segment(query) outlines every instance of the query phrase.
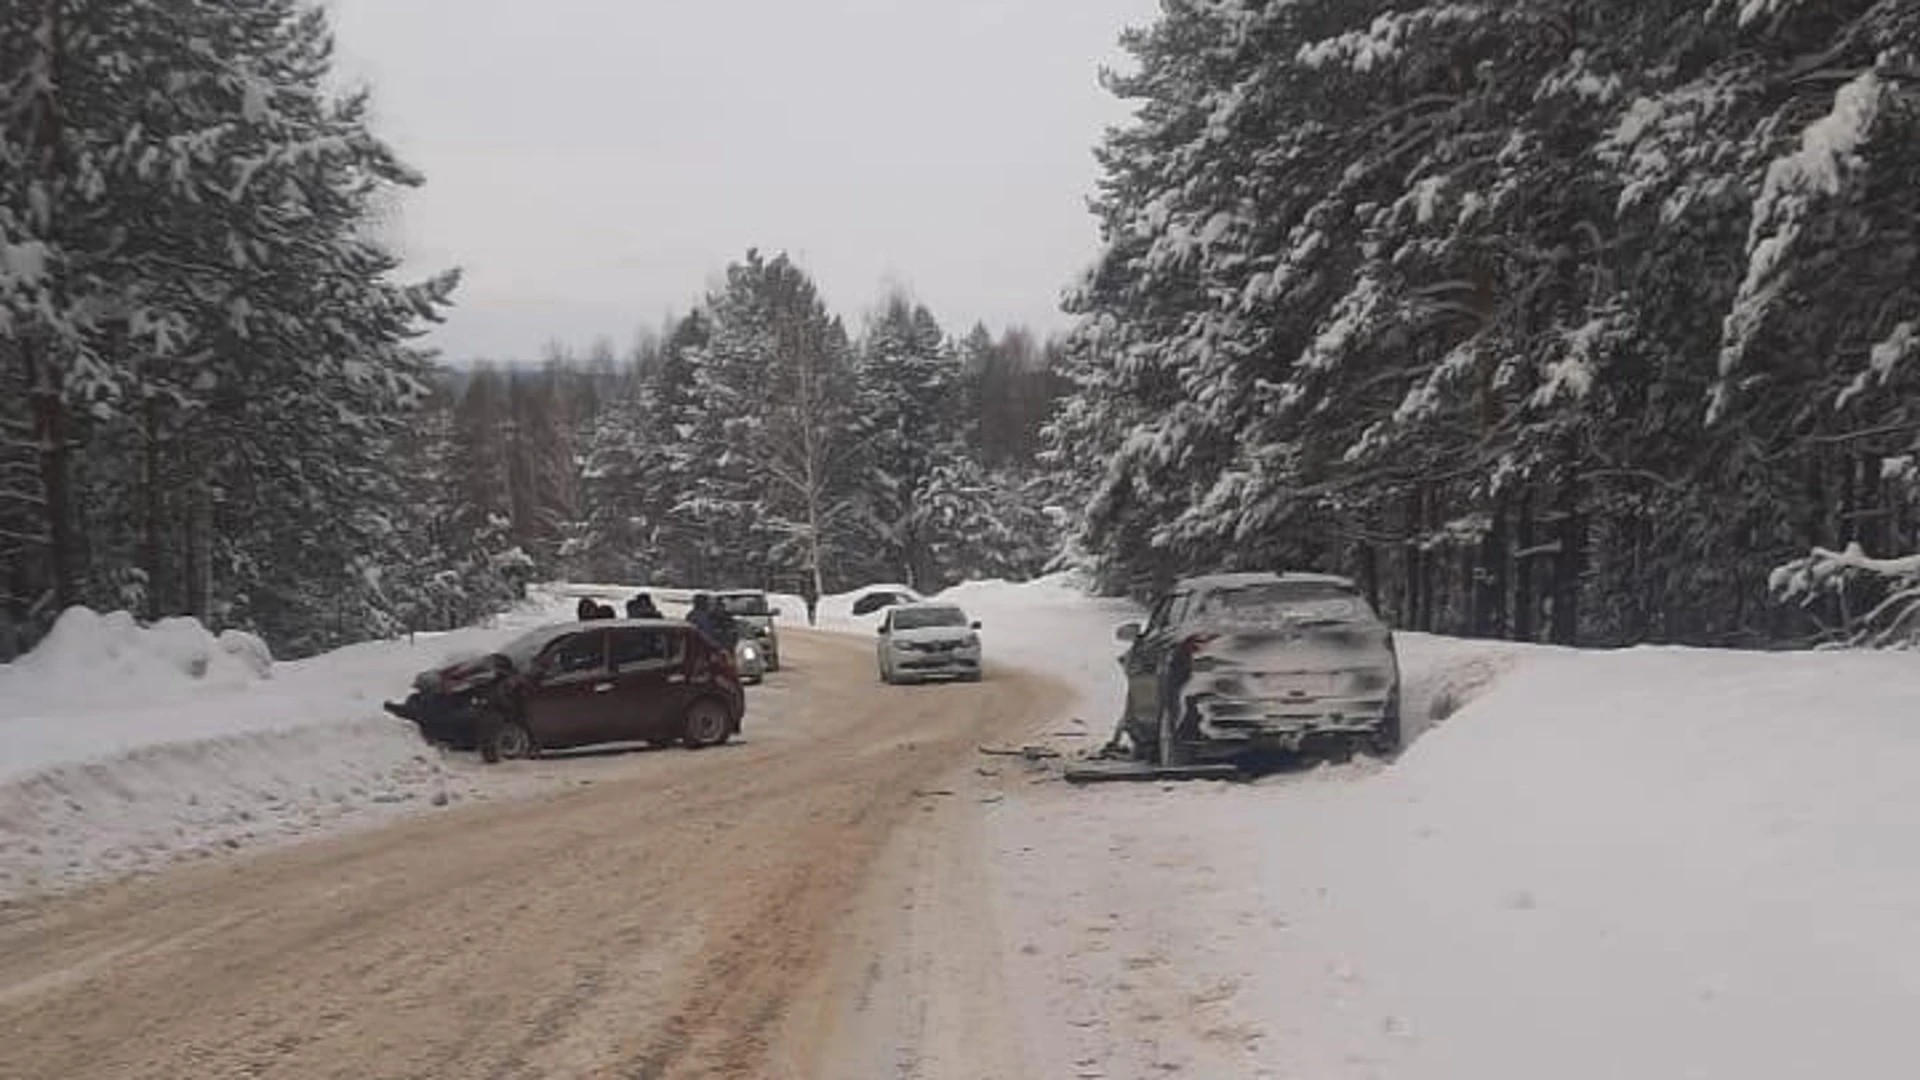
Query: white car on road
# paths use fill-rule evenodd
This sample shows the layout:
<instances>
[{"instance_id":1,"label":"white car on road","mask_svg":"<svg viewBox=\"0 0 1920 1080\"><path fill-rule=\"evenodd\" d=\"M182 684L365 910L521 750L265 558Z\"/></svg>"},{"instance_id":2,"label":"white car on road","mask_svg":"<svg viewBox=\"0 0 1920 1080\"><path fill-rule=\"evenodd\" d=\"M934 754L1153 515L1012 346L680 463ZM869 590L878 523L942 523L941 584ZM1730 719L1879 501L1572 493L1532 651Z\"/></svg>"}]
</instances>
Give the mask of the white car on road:
<instances>
[{"instance_id":1,"label":"white car on road","mask_svg":"<svg viewBox=\"0 0 1920 1080\"><path fill-rule=\"evenodd\" d=\"M979 681L981 676L980 622L970 620L962 608L951 604L922 602L890 607L878 628L877 659L881 681L892 684L938 678Z\"/></svg>"}]
</instances>

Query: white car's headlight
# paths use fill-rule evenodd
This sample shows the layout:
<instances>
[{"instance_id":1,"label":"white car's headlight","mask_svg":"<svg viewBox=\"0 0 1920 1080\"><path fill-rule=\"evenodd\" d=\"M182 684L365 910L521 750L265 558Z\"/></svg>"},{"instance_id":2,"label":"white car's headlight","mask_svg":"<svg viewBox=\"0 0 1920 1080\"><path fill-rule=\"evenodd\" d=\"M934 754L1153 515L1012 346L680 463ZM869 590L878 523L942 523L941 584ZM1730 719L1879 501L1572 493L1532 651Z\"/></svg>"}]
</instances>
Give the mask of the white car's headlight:
<instances>
[{"instance_id":1,"label":"white car's headlight","mask_svg":"<svg viewBox=\"0 0 1920 1080\"><path fill-rule=\"evenodd\" d=\"M759 658L759 653L757 648L751 645L742 645L739 651L740 657L743 661L752 662Z\"/></svg>"}]
</instances>

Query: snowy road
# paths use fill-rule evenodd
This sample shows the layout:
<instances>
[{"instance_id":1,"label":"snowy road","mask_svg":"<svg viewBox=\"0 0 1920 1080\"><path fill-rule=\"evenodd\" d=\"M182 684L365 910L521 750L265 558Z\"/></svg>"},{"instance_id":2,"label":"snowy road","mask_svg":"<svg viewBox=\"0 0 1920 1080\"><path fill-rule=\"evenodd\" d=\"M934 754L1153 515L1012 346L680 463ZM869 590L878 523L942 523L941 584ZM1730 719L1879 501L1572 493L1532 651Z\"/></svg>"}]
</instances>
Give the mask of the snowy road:
<instances>
[{"instance_id":1,"label":"snowy road","mask_svg":"<svg viewBox=\"0 0 1920 1080\"><path fill-rule=\"evenodd\" d=\"M937 958L995 955L987 923L914 903L924 886L973 878L969 850L937 841L956 774L973 766L978 742L1021 734L1065 706L1065 686L1004 672L979 685L889 689L875 684L865 643L794 633L788 647L797 695L774 732L720 751L639 753L538 765L579 770L572 788L535 800L470 808L264 855L101 888L0 915L0 1076L30 1078L272 1075L291 1078L879 1075L866 1062L828 1059L848 1045L895 1056L888 1073L942 1047L923 1046L929 1019L888 1005L929 980L985 991L991 965L934 970ZM970 1015L934 1025L947 1038L1002 1027L991 996L940 995ZM901 921L920 924L920 947L892 951ZM962 899L980 890L937 890Z\"/></svg>"}]
</instances>

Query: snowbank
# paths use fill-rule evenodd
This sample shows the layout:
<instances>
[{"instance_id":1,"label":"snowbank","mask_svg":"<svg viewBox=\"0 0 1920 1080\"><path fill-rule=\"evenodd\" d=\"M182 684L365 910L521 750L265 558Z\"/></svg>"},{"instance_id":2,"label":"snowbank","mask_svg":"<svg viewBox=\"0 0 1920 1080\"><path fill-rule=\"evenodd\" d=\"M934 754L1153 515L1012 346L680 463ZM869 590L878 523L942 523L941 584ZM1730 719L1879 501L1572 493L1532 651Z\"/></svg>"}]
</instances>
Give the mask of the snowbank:
<instances>
[{"instance_id":1,"label":"snowbank","mask_svg":"<svg viewBox=\"0 0 1920 1080\"><path fill-rule=\"evenodd\" d=\"M271 675L272 657L265 644L253 635L230 631L216 638L194 619L172 617L145 628L126 612L102 615L84 608L72 608L62 614L45 639L31 652L0 669L0 715L13 715L37 706L71 704L81 700L96 704L137 703L203 693L210 689L236 690Z\"/></svg>"},{"instance_id":2,"label":"snowbank","mask_svg":"<svg viewBox=\"0 0 1920 1080\"><path fill-rule=\"evenodd\" d=\"M1906 655L1844 653L1762 654L1655 649L1599 653L1400 635L1411 745L1397 761L1319 768L1250 784L1120 785L1079 790L1011 774L984 807L1006 971L1036 1075L1395 1078L1894 1075L1909 1056L1902 1025L1920 990L1920 744L1920 672ZM1002 658L1072 678L1101 736L1121 696L1111 626L1138 613L1058 586L983 584L948 593L985 619Z\"/></svg>"},{"instance_id":3,"label":"snowbank","mask_svg":"<svg viewBox=\"0 0 1920 1080\"><path fill-rule=\"evenodd\" d=\"M384 714L381 701L404 693L414 673L454 655L490 649L527 628L566 617L568 599L544 589L487 628L420 636L413 641L365 643L299 662L275 663L259 638L231 632L215 637L193 619L168 619L145 628L127 614L69 610L35 651L0 669L0 899L62 889L101 878L161 867L180 857L295 837L514 789L515 778L437 753L421 741L413 725Z\"/></svg>"},{"instance_id":4,"label":"snowbank","mask_svg":"<svg viewBox=\"0 0 1920 1080\"><path fill-rule=\"evenodd\" d=\"M845 632L872 632L878 627L884 615L884 608L861 615L853 614L852 608L862 598L873 593L888 592L919 599L922 595L907 585L895 583L874 583L847 592L822 596L817 604L818 624L820 628Z\"/></svg>"}]
</instances>

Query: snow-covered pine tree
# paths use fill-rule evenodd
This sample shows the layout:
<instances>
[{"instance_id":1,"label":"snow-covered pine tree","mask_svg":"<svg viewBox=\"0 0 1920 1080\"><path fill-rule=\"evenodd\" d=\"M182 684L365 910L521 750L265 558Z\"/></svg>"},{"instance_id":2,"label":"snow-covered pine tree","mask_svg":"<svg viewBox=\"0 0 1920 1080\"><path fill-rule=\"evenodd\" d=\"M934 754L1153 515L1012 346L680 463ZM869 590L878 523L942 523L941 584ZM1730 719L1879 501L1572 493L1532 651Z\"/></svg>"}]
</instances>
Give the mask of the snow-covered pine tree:
<instances>
[{"instance_id":1,"label":"snow-covered pine tree","mask_svg":"<svg viewBox=\"0 0 1920 1080\"><path fill-rule=\"evenodd\" d=\"M697 582L752 582L764 578L770 567L768 552L773 539L767 527L766 483L760 469L767 370L774 361L775 337L768 262L753 250L744 261L728 267L724 286L708 299L710 327L707 343L690 356L693 405L680 443L687 467L673 512L686 526L682 551Z\"/></svg>"},{"instance_id":2,"label":"snow-covered pine tree","mask_svg":"<svg viewBox=\"0 0 1920 1080\"><path fill-rule=\"evenodd\" d=\"M629 367L607 390L590 435L583 485L586 527L579 555L586 581L648 581L659 568L659 552L656 546L660 494L667 479L661 468L663 443L656 421L658 413L648 372L637 363Z\"/></svg>"},{"instance_id":3,"label":"snow-covered pine tree","mask_svg":"<svg viewBox=\"0 0 1920 1080\"><path fill-rule=\"evenodd\" d=\"M1080 540L1115 587L1219 565L1323 566L1360 575L1406 625L1569 639L1733 641L1783 629L1761 603L1762 570L1794 547L1873 535L1894 551L1907 496L1886 480L1914 435L1903 392L1880 373L1902 371L1912 307L1910 150L1912 5L1861 0L1838 5L1690 0L1644 3L1302 2L1238 7L1174 0L1152 26L1129 37L1139 69L1113 82L1139 109L1102 147L1104 255L1072 302L1083 318L1069 352L1078 391L1052 421L1055 458L1083 463L1069 479L1091 510Z\"/></svg>"},{"instance_id":4,"label":"snow-covered pine tree","mask_svg":"<svg viewBox=\"0 0 1920 1080\"><path fill-rule=\"evenodd\" d=\"M695 511L697 491L709 462L702 459L698 440L700 399L696 368L712 339L712 322L706 312L696 309L670 325L656 365L646 372L643 385L651 406L647 435L654 454L643 493L651 563L643 580L665 583L703 582L707 543L705 526Z\"/></svg>"},{"instance_id":5,"label":"snow-covered pine tree","mask_svg":"<svg viewBox=\"0 0 1920 1080\"><path fill-rule=\"evenodd\" d=\"M390 282L396 261L364 236L381 192L419 180L367 131L365 95L336 96L326 83L331 47L323 12L289 0L236 7L193 0L140 0L122 5L17 4L0 10L9 56L0 107L5 120L0 206L10 271L3 293L20 369L32 385L46 541L31 569L57 604L83 598L105 606L119 597L99 594L137 571L156 590L156 566L181 567L166 593L192 612L253 622L295 648L379 627L378 567L394 532L379 510L395 489L384 451L418 394L422 360L404 341L445 302L451 277L405 288ZM76 450L89 477L118 476L102 503L77 498ZM115 534L82 548L75 528L81 503ZM139 467L140 456L186 463L185 483ZM113 499L136 504L109 514ZM179 494L154 498L162 483Z\"/></svg>"},{"instance_id":6,"label":"snow-covered pine tree","mask_svg":"<svg viewBox=\"0 0 1920 1080\"><path fill-rule=\"evenodd\" d=\"M691 412L680 452L686 455L678 501L673 510L695 559L696 581L765 583L775 575L802 574L820 586L828 576L836 541L850 526L845 428L852 389L850 350L843 328L826 310L808 276L784 255L769 260L754 251L728 268L725 286L709 298L707 344L691 352Z\"/></svg>"},{"instance_id":7,"label":"snow-covered pine tree","mask_svg":"<svg viewBox=\"0 0 1920 1080\"><path fill-rule=\"evenodd\" d=\"M946 577L933 551L940 521L929 501L936 475L966 457L961 366L930 310L897 292L885 300L868 327L860 346L855 433L860 445L860 484L863 524L870 534L874 579L899 581L926 592L937 591ZM973 486L964 482L949 485L955 498Z\"/></svg>"}]
</instances>

